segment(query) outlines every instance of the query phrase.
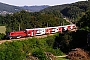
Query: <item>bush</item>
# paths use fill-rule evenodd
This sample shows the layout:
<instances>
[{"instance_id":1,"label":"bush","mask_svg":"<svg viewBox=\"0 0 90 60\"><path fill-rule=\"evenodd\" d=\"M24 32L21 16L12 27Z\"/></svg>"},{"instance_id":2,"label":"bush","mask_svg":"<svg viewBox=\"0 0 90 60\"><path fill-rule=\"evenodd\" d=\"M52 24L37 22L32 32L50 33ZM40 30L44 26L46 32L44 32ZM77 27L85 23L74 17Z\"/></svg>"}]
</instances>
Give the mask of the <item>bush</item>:
<instances>
[{"instance_id":1,"label":"bush","mask_svg":"<svg viewBox=\"0 0 90 60\"><path fill-rule=\"evenodd\" d=\"M35 49L32 53L32 54L34 57L38 57L39 60L47 60L46 57L46 56L42 49Z\"/></svg>"},{"instance_id":2,"label":"bush","mask_svg":"<svg viewBox=\"0 0 90 60\"><path fill-rule=\"evenodd\" d=\"M17 42L5 42L4 44L0 45L0 60L21 60L26 59L26 56L24 52L20 50L22 49L19 48L21 48L19 43Z\"/></svg>"},{"instance_id":3,"label":"bush","mask_svg":"<svg viewBox=\"0 0 90 60\"><path fill-rule=\"evenodd\" d=\"M5 34L1 33L0 34L0 40L3 39L5 39Z\"/></svg>"},{"instance_id":4,"label":"bush","mask_svg":"<svg viewBox=\"0 0 90 60\"><path fill-rule=\"evenodd\" d=\"M0 60L6 60L4 59L9 60L22 60L27 58L25 57L32 54L32 56L37 57L38 57L39 60L48 60L48 58L46 58L46 56L44 52L49 52L55 55L62 55L62 53L58 47L54 48L53 49L53 45L55 41L55 37L53 36L49 36L45 38L39 38L41 39L34 38L21 41L18 41L6 42L0 45ZM3 36L2 34L1 36Z\"/></svg>"},{"instance_id":5,"label":"bush","mask_svg":"<svg viewBox=\"0 0 90 60\"><path fill-rule=\"evenodd\" d=\"M54 49L49 47L48 49L47 47L47 52L50 52L56 56L64 55L64 53L58 48Z\"/></svg>"},{"instance_id":6,"label":"bush","mask_svg":"<svg viewBox=\"0 0 90 60\"><path fill-rule=\"evenodd\" d=\"M48 45L49 46L53 47L55 41L55 37L53 36L48 36L46 40L46 42Z\"/></svg>"}]
</instances>

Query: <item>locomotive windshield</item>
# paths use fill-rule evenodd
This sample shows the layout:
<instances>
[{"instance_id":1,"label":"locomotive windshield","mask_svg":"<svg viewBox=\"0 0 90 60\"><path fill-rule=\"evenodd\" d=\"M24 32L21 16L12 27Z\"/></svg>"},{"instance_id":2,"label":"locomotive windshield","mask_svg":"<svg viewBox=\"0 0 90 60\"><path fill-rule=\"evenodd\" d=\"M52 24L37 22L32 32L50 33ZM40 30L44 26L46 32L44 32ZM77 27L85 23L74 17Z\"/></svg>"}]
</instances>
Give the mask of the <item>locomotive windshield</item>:
<instances>
[{"instance_id":1,"label":"locomotive windshield","mask_svg":"<svg viewBox=\"0 0 90 60\"><path fill-rule=\"evenodd\" d=\"M6 32L6 36L10 35L10 32Z\"/></svg>"}]
</instances>

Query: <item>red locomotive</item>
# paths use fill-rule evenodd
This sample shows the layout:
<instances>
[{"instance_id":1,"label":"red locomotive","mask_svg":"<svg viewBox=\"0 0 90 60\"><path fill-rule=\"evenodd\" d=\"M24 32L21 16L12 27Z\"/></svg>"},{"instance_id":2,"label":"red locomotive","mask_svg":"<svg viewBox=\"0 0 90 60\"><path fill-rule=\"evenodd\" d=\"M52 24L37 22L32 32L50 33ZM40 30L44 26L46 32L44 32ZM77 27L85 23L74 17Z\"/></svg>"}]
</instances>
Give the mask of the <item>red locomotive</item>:
<instances>
[{"instance_id":1,"label":"red locomotive","mask_svg":"<svg viewBox=\"0 0 90 60\"><path fill-rule=\"evenodd\" d=\"M27 36L26 35L26 31L17 31L13 32L10 32L6 34L6 38L12 39L13 38L19 38Z\"/></svg>"}]
</instances>

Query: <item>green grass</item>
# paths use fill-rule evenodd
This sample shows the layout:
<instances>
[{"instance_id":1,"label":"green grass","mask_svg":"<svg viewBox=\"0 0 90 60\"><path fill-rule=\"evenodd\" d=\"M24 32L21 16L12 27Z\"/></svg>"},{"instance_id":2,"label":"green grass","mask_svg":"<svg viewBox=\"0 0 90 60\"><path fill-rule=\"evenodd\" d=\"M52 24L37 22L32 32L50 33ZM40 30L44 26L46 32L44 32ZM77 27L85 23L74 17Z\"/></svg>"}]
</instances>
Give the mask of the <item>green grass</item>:
<instances>
[{"instance_id":1,"label":"green grass","mask_svg":"<svg viewBox=\"0 0 90 60\"><path fill-rule=\"evenodd\" d=\"M70 59L62 58L58 58L55 60L68 60Z\"/></svg>"},{"instance_id":2,"label":"green grass","mask_svg":"<svg viewBox=\"0 0 90 60\"><path fill-rule=\"evenodd\" d=\"M4 33L4 35L6 31L6 27L4 26L0 26L0 33Z\"/></svg>"}]
</instances>

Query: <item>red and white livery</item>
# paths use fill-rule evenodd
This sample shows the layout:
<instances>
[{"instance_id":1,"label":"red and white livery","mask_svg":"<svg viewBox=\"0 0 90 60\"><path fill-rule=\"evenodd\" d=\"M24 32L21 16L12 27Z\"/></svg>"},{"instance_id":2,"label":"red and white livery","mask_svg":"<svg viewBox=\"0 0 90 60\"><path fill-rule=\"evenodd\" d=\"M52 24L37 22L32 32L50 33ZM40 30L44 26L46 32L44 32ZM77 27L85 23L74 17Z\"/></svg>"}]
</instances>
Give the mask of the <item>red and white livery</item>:
<instances>
[{"instance_id":1,"label":"red and white livery","mask_svg":"<svg viewBox=\"0 0 90 60\"><path fill-rule=\"evenodd\" d=\"M28 37L38 36L50 34L54 34L58 32L62 33L64 31L72 30L76 28L76 25L74 24L70 24L72 25L59 26L53 27L39 28L30 29L26 29L22 31L20 31L10 32L10 33L6 35L9 39L15 38Z\"/></svg>"}]
</instances>

